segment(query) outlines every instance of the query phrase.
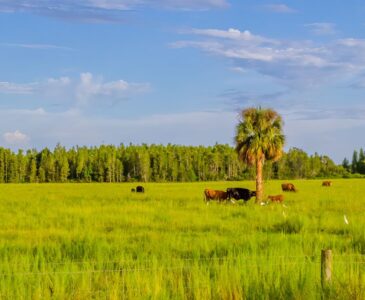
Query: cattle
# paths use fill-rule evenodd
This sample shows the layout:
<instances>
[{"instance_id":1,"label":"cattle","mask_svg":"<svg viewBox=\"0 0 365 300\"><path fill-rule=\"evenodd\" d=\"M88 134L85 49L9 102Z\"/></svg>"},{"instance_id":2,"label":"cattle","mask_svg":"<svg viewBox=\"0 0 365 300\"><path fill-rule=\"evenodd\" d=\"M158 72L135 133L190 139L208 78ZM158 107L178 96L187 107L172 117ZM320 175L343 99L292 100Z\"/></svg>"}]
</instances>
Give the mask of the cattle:
<instances>
[{"instance_id":1,"label":"cattle","mask_svg":"<svg viewBox=\"0 0 365 300\"><path fill-rule=\"evenodd\" d=\"M284 198L285 197L281 194L277 195L269 195L268 198L270 200L273 202L279 202L279 203L283 202Z\"/></svg>"},{"instance_id":2,"label":"cattle","mask_svg":"<svg viewBox=\"0 0 365 300\"><path fill-rule=\"evenodd\" d=\"M135 192L136 191L134 187L133 189L132 187L131 192Z\"/></svg>"},{"instance_id":3,"label":"cattle","mask_svg":"<svg viewBox=\"0 0 365 300\"><path fill-rule=\"evenodd\" d=\"M145 191L143 186L137 186L136 188L136 192L139 193L144 193L144 191Z\"/></svg>"},{"instance_id":4,"label":"cattle","mask_svg":"<svg viewBox=\"0 0 365 300\"><path fill-rule=\"evenodd\" d=\"M238 200L243 199L246 203L246 201L250 200L251 197L255 197L256 195L256 191L250 191L249 189L243 188L227 188L227 196L229 200L233 202L231 199L232 198L236 200Z\"/></svg>"},{"instance_id":5,"label":"cattle","mask_svg":"<svg viewBox=\"0 0 365 300\"><path fill-rule=\"evenodd\" d=\"M332 182L330 181L323 181L322 184L322 186L330 187L332 184Z\"/></svg>"},{"instance_id":6,"label":"cattle","mask_svg":"<svg viewBox=\"0 0 365 300\"><path fill-rule=\"evenodd\" d=\"M204 198L207 205L210 200L215 200L220 201L218 202L225 201L227 198L227 193L223 191L218 190L206 189L204 191Z\"/></svg>"},{"instance_id":7,"label":"cattle","mask_svg":"<svg viewBox=\"0 0 365 300\"><path fill-rule=\"evenodd\" d=\"M282 187L282 191L298 192L297 191L297 190L294 185L295 184L289 183L284 183L280 186Z\"/></svg>"}]
</instances>

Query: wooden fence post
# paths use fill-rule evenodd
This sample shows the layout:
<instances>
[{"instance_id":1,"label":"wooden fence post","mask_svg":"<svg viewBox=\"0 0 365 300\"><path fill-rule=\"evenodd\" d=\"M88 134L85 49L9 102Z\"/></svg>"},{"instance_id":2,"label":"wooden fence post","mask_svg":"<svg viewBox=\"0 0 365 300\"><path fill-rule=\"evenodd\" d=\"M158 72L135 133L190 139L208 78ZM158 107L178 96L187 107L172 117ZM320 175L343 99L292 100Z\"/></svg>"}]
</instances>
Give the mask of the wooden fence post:
<instances>
[{"instance_id":1,"label":"wooden fence post","mask_svg":"<svg viewBox=\"0 0 365 300\"><path fill-rule=\"evenodd\" d=\"M328 286L331 282L332 276L332 250L328 249L321 251L321 280L322 288L324 288Z\"/></svg>"}]
</instances>

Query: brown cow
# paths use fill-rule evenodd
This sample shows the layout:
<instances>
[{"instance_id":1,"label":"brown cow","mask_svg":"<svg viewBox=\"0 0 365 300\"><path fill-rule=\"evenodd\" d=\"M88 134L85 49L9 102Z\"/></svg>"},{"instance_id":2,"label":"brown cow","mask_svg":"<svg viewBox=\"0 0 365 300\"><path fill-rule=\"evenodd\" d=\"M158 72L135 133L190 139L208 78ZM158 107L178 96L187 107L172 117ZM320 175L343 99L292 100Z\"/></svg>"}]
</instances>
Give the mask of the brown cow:
<instances>
[{"instance_id":1,"label":"brown cow","mask_svg":"<svg viewBox=\"0 0 365 300\"><path fill-rule=\"evenodd\" d=\"M225 201L227 198L227 192L218 190L206 189L204 190L205 202L207 203L211 200L215 200L220 201L218 202Z\"/></svg>"},{"instance_id":2,"label":"brown cow","mask_svg":"<svg viewBox=\"0 0 365 300\"><path fill-rule=\"evenodd\" d=\"M282 191L288 191L297 192L297 190L294 185L295 184L289 183L284 183L280 186L282 187Z\"/></svg>"},{"instance_id":3,"label":"brown cow","mask_svg":"<svg viewBox=\"0 0 365 300\"><path fill-rule=\"evenodd\" d=\"M322 184L322 186L324 186L328 187L332 185L332 182L330 181L323 181Z\"/></svg>"},{"instance_id":4,"label":"brown cow","mask_svg":"<svg viewBox=\"0 0 365 300\"><path fill-rule=\"evenodd\" d=\"M273 202L279 202L279 203L283 202L284 198L285 197L281 194L277 195L269 195L268 198L270 200Z\"/></svg>"}]
</instances>

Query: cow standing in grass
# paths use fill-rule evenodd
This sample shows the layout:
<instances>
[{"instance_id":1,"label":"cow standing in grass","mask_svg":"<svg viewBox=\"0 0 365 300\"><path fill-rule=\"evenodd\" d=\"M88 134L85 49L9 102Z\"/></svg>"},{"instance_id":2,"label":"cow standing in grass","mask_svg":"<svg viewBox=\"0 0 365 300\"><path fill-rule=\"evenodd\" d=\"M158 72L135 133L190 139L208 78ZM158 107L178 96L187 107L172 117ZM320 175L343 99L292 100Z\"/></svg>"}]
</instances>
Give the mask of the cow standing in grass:
<instances>
[{"instance_id":1,"label":"cow standing in grass","mask_svg":"<svg viewBox=\"0 0 365 300\"><path fill-rule=\"evenodd\" d=\"M207 204L212 200L214 201L215 200L219 202L225 201L227 198L227 193L223 191L218 190L206 189L204 191L204 199Z\"/></svg>"},{"instance_id":2,"label":"cow standing in grass","mask_svg":"<svg viewBox=\"0 0 365 300\"><path fill-rule=\"evenodd\" d=\"M232 198L236 200L240 200L241 199L245 201L245 202L249 200L250 200L251 197L255 197L256 195L256 191L252 191L248 189L244 188L227 188L227 193L228 199L232 202L234 201L230 199Z\"/></svg>"},{"instance_id":3,"label":"cow standing in grass","mask_svg":"<svg viewBox=\"0 0 365 300\"><path fill-rule=\"evenodd\" d=\"M145 191L144 187L142 186L137 186L136 188L136 192L139 193L144 193Z\"/></svg>"},{"instance_id":4,"label":"cow standing in grass","mask_svg":"<svg viewBox=\"0 0 365 300\"><path fill-rule=\"evenodd\" d=\"M284 183L280 186L282 187L282 191L298 192L297 191L297 190L294 185L295 184L289 183Z\"/></svg>"},{"instance_id":5,"label":"cow standing in grass","mask_svg":"<svg viewBox=\"0 0 365 300\"><path fill-rule=\"evenodd\" d=\"M273 202L278 202L280 203L284 201L284 196L281 194L277 195L269 195L268 198L270 200Z\"/></svg>"},{"instance_id":6,"label":"cow standing in grass","mask_svg":"<svg viewBox=\"0 0 365 300\"><path fill-rule=\"evenodd\" d=\"M332 183L331 181L323 181L322 184L322 186L329 187L333 184Z\"/></svg>"}]
</instances>

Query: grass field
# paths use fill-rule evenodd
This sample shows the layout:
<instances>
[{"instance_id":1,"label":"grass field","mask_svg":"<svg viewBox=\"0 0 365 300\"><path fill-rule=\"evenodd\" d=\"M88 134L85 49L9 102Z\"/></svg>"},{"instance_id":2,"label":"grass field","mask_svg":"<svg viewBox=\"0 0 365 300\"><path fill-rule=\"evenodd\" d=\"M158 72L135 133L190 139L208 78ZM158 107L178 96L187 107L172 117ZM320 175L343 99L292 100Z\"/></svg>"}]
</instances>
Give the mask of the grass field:
<instances>
[{"instance_id":1,"label":"grass field","mask_svg":"<svg viewBox=\"0 0 365 300\"><path fill-rule=\"evenodd\" d=\"M203 201L203 188L225 189L229 187L246 187L254 189L254 182L156 183L144 184L146 194L131 193L130 189L138 184L46 184L0 185L0 299L286 299L359 299L365 299L365 180L335 180L331 188L322 187L319 180L292 181L300 192L285 194L285 204L254 205L254 198L247 203L206 205ZM320 259L321 249L332 248L334 255L332 284L326 291L322 291L320 276ZM267 194L279 194L281 181L268 181L265 186ZM344 223L344 214L350 223Z\"/></svg>"}]
</instances>

